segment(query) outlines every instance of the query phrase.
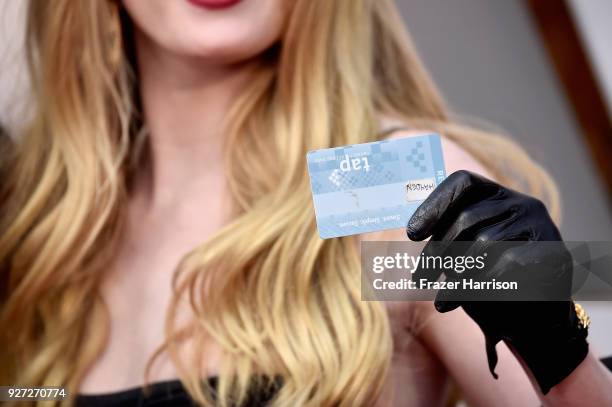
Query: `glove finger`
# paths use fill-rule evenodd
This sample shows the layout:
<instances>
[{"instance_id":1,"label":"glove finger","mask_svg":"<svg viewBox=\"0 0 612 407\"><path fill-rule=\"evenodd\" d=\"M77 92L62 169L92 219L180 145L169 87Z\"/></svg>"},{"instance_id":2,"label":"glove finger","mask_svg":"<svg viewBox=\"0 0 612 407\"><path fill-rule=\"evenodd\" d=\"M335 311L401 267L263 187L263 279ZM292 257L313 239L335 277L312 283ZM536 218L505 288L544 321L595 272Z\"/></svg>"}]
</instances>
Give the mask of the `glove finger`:
<instances>
[{"instance_id":1,"label":"glove finger","mask_svg":"<svg viewBox=\"0 0 612 407\"><path fill-rule=\"evenodd\" d=\"M413 281L418 281L422 279L433 282L438 280L442 273L442 269L436 268L429 268L423 267L423 263L419 263L419 265L416 269L412 276ZM430 257L442 255L445 250L447 242L440 242L431 240L426 243L420 255L421 259L426 259Z\"/></svg>"},{"instance_id":2,"label":"glove finger","mask_svg":"<svg viewBox=\"0 0 612 407\"><path fill-rule=\"evenodd\" d=\"M434 305L437 311L441 313L445 313L453 310L461 306L461 302L451 299L453 296L453 290L440 289L437 293ZM447 278L446 282L447 281L452 282L457 282L458 280L454 278Z\"/></svg>"},{"instance_id":3,"label":"glove finger","mask_svg":"<svg viewBox=\"0 0 612 407\"><path fill-rule=\"evenodd\" d=\"M479 201L469 206L465 207L459 212L446 229L438 229L433 236L434 240L465 241L469 241L474 240L477 234L483 230L512 218L515 213L512 209L516 203L516 199L498 199L505 191L500 189L501 192L487 199Z\"/></svg>"},{"instance_id":4,"label":"glove finger","mask_svg":"<svg viewBox=\"0 0 612 407\"><path fill-rule=\"evenodd\" d=\"M432 235L436 229L442 227L445 222L445 218L454 218L453 214L459 212L462 207L476 202L494 194L499 190L500 186L492 181L467 171L462 170L452 174L443 181L426 199L417 209L407 224L407 234L410 239L420 241Z\"/></svg>"}]
</instances>

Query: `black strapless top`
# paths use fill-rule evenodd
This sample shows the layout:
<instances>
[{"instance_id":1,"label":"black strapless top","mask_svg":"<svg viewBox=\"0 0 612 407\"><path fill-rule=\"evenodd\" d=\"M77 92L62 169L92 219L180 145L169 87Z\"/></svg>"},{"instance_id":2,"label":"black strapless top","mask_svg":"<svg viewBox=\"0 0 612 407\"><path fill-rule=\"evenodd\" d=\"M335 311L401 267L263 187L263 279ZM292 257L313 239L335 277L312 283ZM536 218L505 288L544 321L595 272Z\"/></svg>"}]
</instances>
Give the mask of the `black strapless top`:
<instances>
[{"instance_id":1,"label":"black strapless top","mask_svg":"<svg viewBox=\"0 0 612 407\"><path fill-rule=\"evenodd\" d=\"M187 407L196 406L196 404L190 397L179 380L171 380L169 381L157 382L150 385L146 394L143 391L143 387L137 387L117 392L97 394L78 394L74 404L78 407L101 407L105 406L116 407ZM241 407L257 407L266 406L276 394L281 385L282 380L278 377L265 386L251 386L246 401ZM216 388L218 379L216 377L212 377L207 380L212 388Z\"/></svg>"}]
</instances>

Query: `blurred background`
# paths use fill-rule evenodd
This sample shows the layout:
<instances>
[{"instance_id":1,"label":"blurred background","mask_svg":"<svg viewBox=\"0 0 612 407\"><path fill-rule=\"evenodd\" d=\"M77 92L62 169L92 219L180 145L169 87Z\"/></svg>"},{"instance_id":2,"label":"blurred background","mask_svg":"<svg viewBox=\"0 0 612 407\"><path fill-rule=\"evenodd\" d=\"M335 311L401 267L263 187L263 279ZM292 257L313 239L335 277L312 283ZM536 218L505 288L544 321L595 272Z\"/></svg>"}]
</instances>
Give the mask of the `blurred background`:
<instances>
[{"instance_id":1,"label":"blurred background","mask_svg":"<svg viewBox=\"0 0 612 407\"><path fill-rule=\"evenodd\" d=\"M563 208L562 234L566 240L612 241L612 119L612 49L609 45L612 29L609 19L612 14L612 0L396 0L427 67L452 108L459 116L480 119L498 126L506 131L552 174L561 191ZM28 91L23 64L23 11L27 1L0 0L0 121L10 129L18 128L27 116L26 96ZM592 302L585 305L593 320L590 337L593 345L603 355L612 355L612 303Z\"/></svg>"}]
</instances>

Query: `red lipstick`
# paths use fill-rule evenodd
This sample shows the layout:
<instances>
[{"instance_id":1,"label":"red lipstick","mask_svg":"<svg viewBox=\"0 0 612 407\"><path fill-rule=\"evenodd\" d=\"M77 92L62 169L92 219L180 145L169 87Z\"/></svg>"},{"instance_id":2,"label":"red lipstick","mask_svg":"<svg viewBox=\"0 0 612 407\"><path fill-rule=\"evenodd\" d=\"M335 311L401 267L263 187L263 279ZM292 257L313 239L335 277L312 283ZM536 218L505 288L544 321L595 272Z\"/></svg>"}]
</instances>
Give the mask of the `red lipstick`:
<instances>
[{"instance_id":1,"label":"red lipstick","mask_svg":"<svg viewBox=\"0 0 612 407\"><path fill-rule=\"evenodd\" d=\"M235 5L242 0L187 0L192 4L196 6L211 9L215 9L228 8Z\"/></svg>"}]
</instances>

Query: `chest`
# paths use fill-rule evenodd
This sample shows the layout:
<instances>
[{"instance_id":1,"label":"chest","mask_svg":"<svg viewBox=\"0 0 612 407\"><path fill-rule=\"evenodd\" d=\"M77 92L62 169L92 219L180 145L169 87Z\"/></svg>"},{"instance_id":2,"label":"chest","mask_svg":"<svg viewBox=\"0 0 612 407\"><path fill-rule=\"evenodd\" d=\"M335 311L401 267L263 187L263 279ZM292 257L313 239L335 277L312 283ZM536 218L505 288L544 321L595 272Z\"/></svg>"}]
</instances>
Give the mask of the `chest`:
<instances>
[{"instance_id":1,"label":"chest","mask_svg":"<svg viewBox=\"0 0 612 407\"><path fill-rule=\"evenodd\" d=\"M132 216L130 229L126 231L125 242L121 247L101 288L103 297L108 306L110 330L106 347L101 356L85 378L80 391L92 393L111 391L138 386L144 381L143 375L148 361L162 343L166 334L165 324L168 307L173 300L172 279L174 271L182 258L191 250L218 231L229 220L220 208L212 212L209 207L209 217L195 216L196 210L171 214L164 221ZM390 383L386 392L396 400L414 401L414 386L405 384L419 382L419 397L440 395L439 389L445 385L446 376L436 359L417 341L401 327L406 321L401 312L393 311L389 313L392 323L395 346ZM162 356L155 364L150 378L153 382L174 379L179 376L175 366L166 356ZM221 351L219 346L211 342L203 361L204 372L208 376L218 374ZM186 300L180 304L179 323L191 320L193 315Z\"/></svg>"},{"instance_id":2,"label":"chest","mask_svg":"<svg viewBox=\"0 0 612 407\"><path fill-rule=\"evenodd\" d=\"M106 346L99 358L85 377L82 387L82 392L94 392L109 391L137 386L143 382L145 368L151 357L163 342L166 336L166 315L173 296L172 279L177 266L186 255L211 237L230 220L229 205L222 200L213 198L205 202L195 200L185 203L170 203L168 209L152 215L137 205L131 207L123 230L121 243L115 257L107 270L100 291L109 312L109 328ZM154 381L175 379L178 375L172 361L162 355L153 366L150 379ZM214 375L217 371L219 352L212 346L203 366L207 374ZM179 302L178 324L192 320L193 316L186 300Z\"/></svg>"}]
</instances>

